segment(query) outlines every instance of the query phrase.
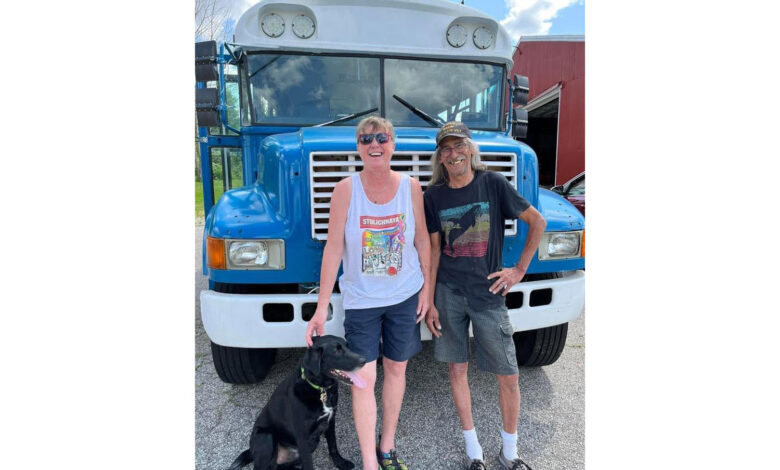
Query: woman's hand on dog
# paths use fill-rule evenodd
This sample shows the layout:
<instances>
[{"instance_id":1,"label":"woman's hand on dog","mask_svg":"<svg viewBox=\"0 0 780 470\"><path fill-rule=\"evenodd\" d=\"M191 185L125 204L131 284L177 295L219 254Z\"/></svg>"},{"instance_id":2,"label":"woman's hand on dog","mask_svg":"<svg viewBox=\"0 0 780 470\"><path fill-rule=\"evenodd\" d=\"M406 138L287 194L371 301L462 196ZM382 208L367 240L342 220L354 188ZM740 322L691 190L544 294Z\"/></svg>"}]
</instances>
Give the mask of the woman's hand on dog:
<instances>
[{"instance_id":1,"label":"woman's hand on dog","mask_svg":"<svg viewBox=\"0 0 780 470\"><path fill-rule=\"evenodd\" d=\"M315 313L308 323L307 329L305 335L305 340L308 347L312 347L313 343L312 337L314 332L318 336L324 336L324 325L327 318L327 309L322 309L324 310L316 309Z\"/></svg>"}]
</instances>

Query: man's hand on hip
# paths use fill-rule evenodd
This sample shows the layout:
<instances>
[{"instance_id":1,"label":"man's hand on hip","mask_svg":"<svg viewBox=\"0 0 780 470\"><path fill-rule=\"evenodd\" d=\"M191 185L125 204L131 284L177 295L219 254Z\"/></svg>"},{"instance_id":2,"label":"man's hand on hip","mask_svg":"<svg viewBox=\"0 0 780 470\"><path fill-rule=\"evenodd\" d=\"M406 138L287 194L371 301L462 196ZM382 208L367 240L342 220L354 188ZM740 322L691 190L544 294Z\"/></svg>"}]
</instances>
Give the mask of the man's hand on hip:
<instances>
[{"instance_id":1,"label":"man's hand on hip","mask_svg":"<svg viewBox=\"0 0 780 470\"><path fill-rule=\"evenodd\" d=\"M501 292L504 297L508 293L510 288L521 281L525 275L525 270L517 267L510 268L505 268L499 271L490 274L487 278L490 279L496 279L489 289L491 293L496 294Z\"/></svg>"}]
</instances>

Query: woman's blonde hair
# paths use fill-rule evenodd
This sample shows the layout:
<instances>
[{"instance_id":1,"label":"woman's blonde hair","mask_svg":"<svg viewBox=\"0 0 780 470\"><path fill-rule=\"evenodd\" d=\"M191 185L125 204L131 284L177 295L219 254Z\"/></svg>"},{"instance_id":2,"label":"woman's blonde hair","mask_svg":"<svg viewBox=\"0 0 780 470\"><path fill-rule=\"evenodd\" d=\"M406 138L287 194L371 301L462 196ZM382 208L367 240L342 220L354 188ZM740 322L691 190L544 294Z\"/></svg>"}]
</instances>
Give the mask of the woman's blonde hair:
<instances>
[{"instance_id":1,"label":"woman's blonde hair","mask_svg":"<svg viewBox=\"0 0 780 470\"><path fill-rule=\"evenodd\" d=\"M432 177L429 184L432 185L444 184L448 182L448 174L439 159L439 153L441 147L437 147L434 151L431 158ZM464 138L464 140L471 150L472 152L471 166L472 170L486 170L486 165L481 161L479 149L475 142L469 138Z\"/></svg>"},{"instance_id":2,"label":"woman's blonde hair","mask_svg":"<svg viewBox=\"0 0 780 470\"><path fill-rule=\"evenodd\" d=\"M391 140L395 141L394 126L390 121L379 116L370 116L363 119L358 123L356 131L356 140L359 135L363 134L365 130L372 128L376 130L383 130L390 134Z\"/></svg>"}]
</instances>

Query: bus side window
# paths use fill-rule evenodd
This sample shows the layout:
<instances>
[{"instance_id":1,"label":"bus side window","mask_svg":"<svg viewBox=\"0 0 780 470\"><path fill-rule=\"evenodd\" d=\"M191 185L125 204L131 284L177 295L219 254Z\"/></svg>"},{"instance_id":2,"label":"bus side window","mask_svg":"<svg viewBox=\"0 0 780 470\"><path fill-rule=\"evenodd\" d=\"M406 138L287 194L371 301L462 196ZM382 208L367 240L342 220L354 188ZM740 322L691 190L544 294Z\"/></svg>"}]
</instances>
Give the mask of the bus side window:
<instances>
[{"instance_id":1,"label":"bus side window","mask_svg":"<svg viewBox=\"0 0 780 470\"><path fill-rule=\"evenodd\" d=\"M242 165L241 152L241 148L223 147L214 147L210 149L210 156L212 175L214 201L216 202L223 193L228 190L243 186L242 178L243 172Z\"/></svg>"}]
</instances>

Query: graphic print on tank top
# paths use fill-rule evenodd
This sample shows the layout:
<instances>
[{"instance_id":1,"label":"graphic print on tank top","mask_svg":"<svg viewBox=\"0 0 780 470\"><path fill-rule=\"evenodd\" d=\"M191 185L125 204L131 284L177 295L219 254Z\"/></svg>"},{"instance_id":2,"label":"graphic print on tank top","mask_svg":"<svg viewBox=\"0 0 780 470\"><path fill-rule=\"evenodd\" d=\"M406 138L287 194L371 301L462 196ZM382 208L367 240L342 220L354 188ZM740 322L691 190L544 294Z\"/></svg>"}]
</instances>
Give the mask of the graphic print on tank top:
<instances>
[{"instance_id":1,"label":"graphic print on tank top","mask_svg":"<svg viewBox=\"0 0 780 470\"><path fill-rule=\"evenodd\" d=\"M396 276L402 267L403 250L405 243L404 231L406 227L404 213L381 217L371 216L361 216L359 220L362 233L362 274L369 276Z\"/></svg>"},{"instance_id":2,"label":"graphic print on tank top","mask_svg":"<svg viewBox=\"0 0 780 470\"><path fill-rule=\"evenodd\" d=\"M481 257L486 255L489 236L490 223L489 202L478 202L439 211L439 216L444 234L445 247L442 251L445 255L452 257Z\"/></svg>"}]
</instances>

